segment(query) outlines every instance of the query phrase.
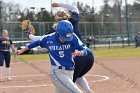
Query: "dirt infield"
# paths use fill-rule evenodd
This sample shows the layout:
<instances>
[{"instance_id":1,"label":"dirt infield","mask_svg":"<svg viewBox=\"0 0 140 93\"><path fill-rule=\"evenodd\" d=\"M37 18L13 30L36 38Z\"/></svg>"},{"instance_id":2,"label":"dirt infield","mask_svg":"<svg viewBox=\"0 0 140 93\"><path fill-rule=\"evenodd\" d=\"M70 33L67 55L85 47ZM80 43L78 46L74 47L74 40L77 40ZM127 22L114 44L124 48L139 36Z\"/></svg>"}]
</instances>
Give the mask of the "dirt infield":
<instances>
[{"instance_id":1,"label":"dirt infield","mask_svg":"<svg viewBox=\"0 0 140 93\"><path fill-rule=\"evenodd\" d=\"M140 58L106 58L102 59L96 59L93 67L90 71L86 76L86 78L88 81L90 86L95 92L96 93L140 93L140 85L139 87L140 81L140 72L139 74L140 68L139 70L140 64ZM12 69L12 81L6 81L6 79L5 77L3 82L0 82L0 93L55 93L54 91L54 87L51 82L49 76L50 66L48 61L39 61L41 62L37 62L25 63L27 62L21 63L12 63L11 67ZM5 68L3 71L4 77L5 75Z\"/></svg>"}]
</instances>

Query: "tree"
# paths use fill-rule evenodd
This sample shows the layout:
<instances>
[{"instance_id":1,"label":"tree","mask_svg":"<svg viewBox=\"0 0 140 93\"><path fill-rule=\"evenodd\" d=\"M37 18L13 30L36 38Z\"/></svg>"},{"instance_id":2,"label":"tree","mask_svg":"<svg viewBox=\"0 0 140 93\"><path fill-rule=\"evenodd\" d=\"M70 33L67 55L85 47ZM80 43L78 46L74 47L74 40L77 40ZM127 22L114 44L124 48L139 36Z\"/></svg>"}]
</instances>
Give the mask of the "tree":
<instances>
[{"instance_id":1,"label":"tree","mask_svg":"<svg viewBox=\"0 0 140 93\"><path fill-rule=\"evenodd\" d=\"M81 19L80 21L82 21L93 22L94 21L95 23L95 19L94 16L95 18L94 13L94 8L86 4L84 5L83 3L79 2L77 2L77 6L79 10Z\"/></svg>"},{"instance_id":2,"label":"tree","mask_svg":"<svg viewBox=\"0 0 140 93\"><path fill-rule=\"evenodd\" d=\"M7 3L3 2L2 9L2 17L3 21L18 21L18 17L20 16L20 10L21 12L20 8L20 5L18 4L13 3L15 2L9 2Z\"/></svg>"},{"instance_id":3,"label":"tree","mask_svg":"<svg viewBox=\"0 0 140 93\"><path fill-rule=\"evenodd\" d=\"M135 0L135 2L140 4L140 0Z\"/></svg>"},{"instance_id":4,"label":"tree","mask_svg":"<svg viewBox=\"0 0 140 93\"><path fill-rule=\"evenodd\" d=\"M46 10L43 11L40 11L36 14L37 18L37 20L35 21L45 22L43 21L47 22L52 21L52 16L53 16L54 19L54 15L50 16L52 15L49 15L52 13L50 13ZM54 21L54 20L53 19L53 21Z\"/></svg>"},{"instance_id":5,"label":"tree","mask_svg":"<svg viewBox=\"0 0 140 93\"><path fill-rule=\"evenodd\" d=\"M114 2L118 7L118 19L120 23L120 31L122 34L122 38L123 36L122 23L122 15L125 15L121 13L123 12L121 10L122 4L122 0L113 0Z\"/></svg>"},{"instance_id":6,"label":"tree","mask_svg":"<svg viewBox=\"0 0 140 93\"><path fill-rule=\"evenodd\" d=\"M140 12L140 0L135 0L135 1L132 7L130 12L134 14L133 19L135 21L140 21L140 16L139 18ZM134 17L135 17L135 18L134 19Z\"/></svg>"},{"instance_id":7,"label":"tree","mask_svg":"<svg viewBox=\"0 0 140 93\"><path fill-rule=\"evenodd\" d=\"M34 13L31 11L30 12L28 8L27 11L26 19L30 19L30 21L35 21L35 17L36 17Z\"/></svg>"}]
</instances>

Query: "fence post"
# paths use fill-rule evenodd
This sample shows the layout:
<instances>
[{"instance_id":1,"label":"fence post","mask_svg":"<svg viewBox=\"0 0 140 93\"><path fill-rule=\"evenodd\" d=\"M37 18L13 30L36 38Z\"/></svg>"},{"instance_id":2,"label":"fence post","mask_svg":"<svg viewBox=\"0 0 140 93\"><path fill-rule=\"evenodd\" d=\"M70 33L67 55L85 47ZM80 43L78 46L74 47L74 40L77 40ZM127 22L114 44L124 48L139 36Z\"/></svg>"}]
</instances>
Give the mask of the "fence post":
<instances>
[{"instance_id":1,"label":"fence post","mask_svg":"<svg viewBox=\"0 0 140 93\"><path fill-rule=\"evenodd\" d=\"M128 42L128 46L130 46L130 42L129 29L129 24L128 13L128 9L127 0L125 0L125 6L126 10L125 8L126 12L126 16L125 14L126 20L126 24L127 30Z\"/></svg>"},{"instance_id":2,"label":"fence post","mask_svg":"<svg viewBox=\"0 0 140 93\"><path fill-rule=\"evenodd\" d=\"M1 32L3 28L2 25L2 11L1 13L2 9L2 1L0 0L0 30Z\"/></svg>"}]
</instances>

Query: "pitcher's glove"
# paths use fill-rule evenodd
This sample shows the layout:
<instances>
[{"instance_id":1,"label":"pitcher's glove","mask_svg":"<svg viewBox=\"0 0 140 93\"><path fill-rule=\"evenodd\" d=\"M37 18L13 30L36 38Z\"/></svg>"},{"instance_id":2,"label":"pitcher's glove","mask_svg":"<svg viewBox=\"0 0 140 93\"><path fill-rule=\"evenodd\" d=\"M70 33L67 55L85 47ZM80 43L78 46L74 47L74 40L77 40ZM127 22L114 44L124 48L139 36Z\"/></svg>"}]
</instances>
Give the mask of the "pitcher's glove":
<instances>
[{"instance_id":1,"label":"pitcher's glove","mask_svg":"<svg viewBox=\"0 0 140 93\"><path fill-rule=\"evenodd\" d=\"M30 20L23 20L20 26L22 30L23 31L25 36L29 38L29 34L35 34L35 30L33 25L31 24Z\"/></svg>"}]
</instances>

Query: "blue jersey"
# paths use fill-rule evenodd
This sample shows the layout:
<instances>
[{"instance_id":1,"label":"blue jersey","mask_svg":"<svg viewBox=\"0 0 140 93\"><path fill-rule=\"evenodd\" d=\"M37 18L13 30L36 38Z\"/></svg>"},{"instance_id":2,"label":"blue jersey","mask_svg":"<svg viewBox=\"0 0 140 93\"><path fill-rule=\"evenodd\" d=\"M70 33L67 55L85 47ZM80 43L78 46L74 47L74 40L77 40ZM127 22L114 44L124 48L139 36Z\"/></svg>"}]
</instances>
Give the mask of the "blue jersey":
<instances>
[{"instance_id":1,"label":"blue jersey","mask_svg":"<svg viewBox=\"0 0 140 93\"><path fill-rule=\"evenodd\" d=\"M0 38L0 51L10 51L10 47L12 43L12 40L10 39L5 39L1 37Z\"/></svg>"},{"instance_id":2,"label":"blue jersey","mask_svg":"<svg viewBox=\"0 0 140 93\"><path fill-rule=\"evenodd\" d=\"M43 48L47 48L48 50L49 55L50 57L51 65L58 66L62 66L67 68L68 67L73 67L75 64L72 56L72 52L74 52L76 50L83 50L85 55L87 54L87 51L82 47L82 43L77 37L74 33L73 36L73 40L70 42L61 43L56 33L55 32L51 34L49 34L45 36L40 40L34 42L29 45L28 46L29 49L33 48L37 46L41 46Z\"/></svg>"}]
</instances>

